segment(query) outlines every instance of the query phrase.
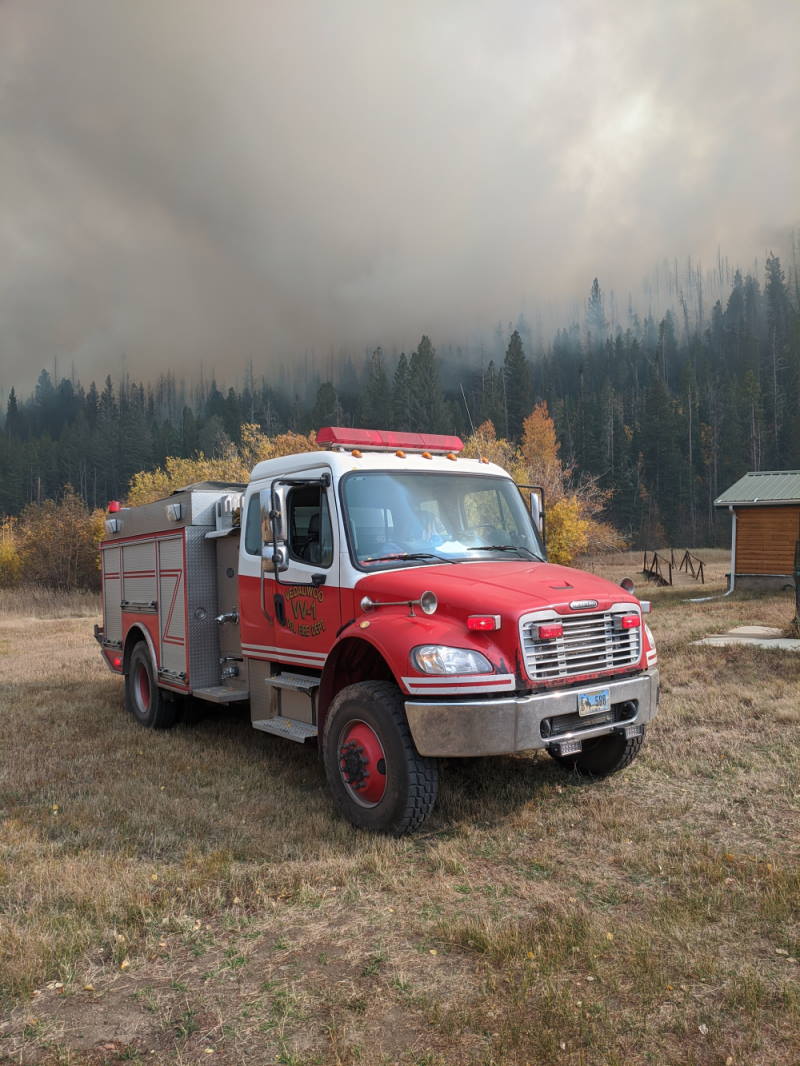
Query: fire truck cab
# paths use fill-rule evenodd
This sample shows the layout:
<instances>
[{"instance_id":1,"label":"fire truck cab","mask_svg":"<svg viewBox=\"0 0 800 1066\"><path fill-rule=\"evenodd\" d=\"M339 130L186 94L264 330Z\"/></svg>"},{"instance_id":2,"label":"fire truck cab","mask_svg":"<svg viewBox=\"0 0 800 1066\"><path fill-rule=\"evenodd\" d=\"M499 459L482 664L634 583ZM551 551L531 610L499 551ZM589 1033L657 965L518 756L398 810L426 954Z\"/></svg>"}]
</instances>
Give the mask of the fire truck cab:
<instances>
[{"instance_id":1,"label":"fire truck cab","mask_svg":"<svg viewBox=\"0 0 800 1066\"><path fill-rule=\"evenodd\" d=\"M356 826L397 834L416 830L436 803L439 757L469 757L545 749L567 770L597 777L621 770L637 755L658 701L657 651L642 614L650 609L629 591L585 572L547 563L542 538L542 494L530 488L530 503L504 470L482 458L464 458L459 438L327 427L316 436L321 450L268 460L255 466L247 485L207 482L189 486L154 504L110 509L101 546L104 619L95 634L107 665L125 678L125 706L144 727L166 728L176 721L182 696L226 704L248 700L253 728L299 742L316 739L333 796L344 815Z\"/></svg>"}]
</instances>

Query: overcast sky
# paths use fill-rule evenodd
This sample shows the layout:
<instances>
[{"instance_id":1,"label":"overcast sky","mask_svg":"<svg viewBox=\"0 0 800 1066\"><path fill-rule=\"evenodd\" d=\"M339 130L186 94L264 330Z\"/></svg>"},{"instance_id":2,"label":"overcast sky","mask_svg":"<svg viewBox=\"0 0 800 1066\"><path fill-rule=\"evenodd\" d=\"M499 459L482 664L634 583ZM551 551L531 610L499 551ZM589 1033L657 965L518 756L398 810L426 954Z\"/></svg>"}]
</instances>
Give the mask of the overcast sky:
<instances>
[{"instance_id":1,"label":"overcast sky","mask_svg":"<svg viewBox=\"0 0 800 1066\"><path fill-rule=\"evenodd\" d=\"M0 0L0 388L28 389L42 365L89 379L119 372L122 354L134 378L202 363L230 382L252 357L258 368L314 351L414 346L423 331L442 344L546 306L584 300L594 275L621 294L664 256L713 260L718 249L747 266L771 247L784 250L799 219L800 4L795 0L479 0L313 0Z\"/></svg>"}]
</instances>

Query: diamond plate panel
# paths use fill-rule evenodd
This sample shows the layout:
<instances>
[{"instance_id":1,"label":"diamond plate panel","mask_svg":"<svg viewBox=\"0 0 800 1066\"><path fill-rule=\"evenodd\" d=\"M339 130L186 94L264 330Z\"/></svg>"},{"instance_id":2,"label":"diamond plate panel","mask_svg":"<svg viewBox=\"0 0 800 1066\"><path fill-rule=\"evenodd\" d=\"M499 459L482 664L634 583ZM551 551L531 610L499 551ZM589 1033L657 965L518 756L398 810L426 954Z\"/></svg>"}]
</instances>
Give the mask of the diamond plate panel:
<instances>
[{"instance_id":1,"label":"diamond plate panel","mask_svg":"<svg viewBox=\"0 0 800 1066\"><path fill-rule=\"evenodd\" d=\"M189 656L190 683L192 688L220 685L220 677L218 628L215 618L218 613L216 578L216 559L214 541L205 539L206 530L202 527L187 527L186 532L186 554L187 564L186 585L188 590Z\"/></svg>"}]
</instances>

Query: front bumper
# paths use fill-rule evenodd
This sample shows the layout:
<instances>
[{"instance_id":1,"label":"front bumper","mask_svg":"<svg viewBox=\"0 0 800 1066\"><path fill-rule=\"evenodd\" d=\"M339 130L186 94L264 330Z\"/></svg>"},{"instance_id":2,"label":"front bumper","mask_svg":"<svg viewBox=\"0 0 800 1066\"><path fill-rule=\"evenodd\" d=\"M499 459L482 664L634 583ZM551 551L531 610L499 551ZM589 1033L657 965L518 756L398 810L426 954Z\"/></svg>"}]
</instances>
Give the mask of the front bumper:
<instances>
[{"instance_id":1,"label":"front bumper","mask_svg":"<svg viewBox=\"0 0 800 1066\"><path fill-rule=\"evenodd\" d=\"M640 726L654 717L657 708L659 676L658 669L652 669L631 678L518 697L471 701L406 701L405 708L412 736L418 752L424 756L475 756L511 753L564 745L571 741L580 741ZM592 715L578 718L578 693L595 691L609 688L613 713L611 720L593 722Z\"/></svg>"}]
</instances>

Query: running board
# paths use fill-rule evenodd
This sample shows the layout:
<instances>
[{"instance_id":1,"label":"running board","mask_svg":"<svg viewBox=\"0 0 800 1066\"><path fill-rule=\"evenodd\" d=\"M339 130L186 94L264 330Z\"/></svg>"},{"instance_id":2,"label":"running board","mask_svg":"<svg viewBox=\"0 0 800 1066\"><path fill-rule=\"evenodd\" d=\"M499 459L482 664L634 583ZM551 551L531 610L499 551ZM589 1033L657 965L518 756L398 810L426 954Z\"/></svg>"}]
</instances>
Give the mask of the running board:
<instances>
[{"instance_id":1,"label":"running board","mask_svg":"<svg viewBox=\"0 0 800 1066\"><path fill-rule=\"evenodd\" d=\"M315 725L293 719L277 716L272 718L254 721L251 723L254 729L281 736L302 743L306 740L317 736L317 729Z\"/></svg>"},{"instance_id":2,"label":"running board","mask_svg":"<svg viewBox=\"0 0 800 1066\"><path fill-rule=\"evenodd\" d=\"M233 703L249 699L249 690L228 688L220 685L202 688L197 688L192 690L192 695L200 699L219 704Z\"/></svg>"}]
</instances>

